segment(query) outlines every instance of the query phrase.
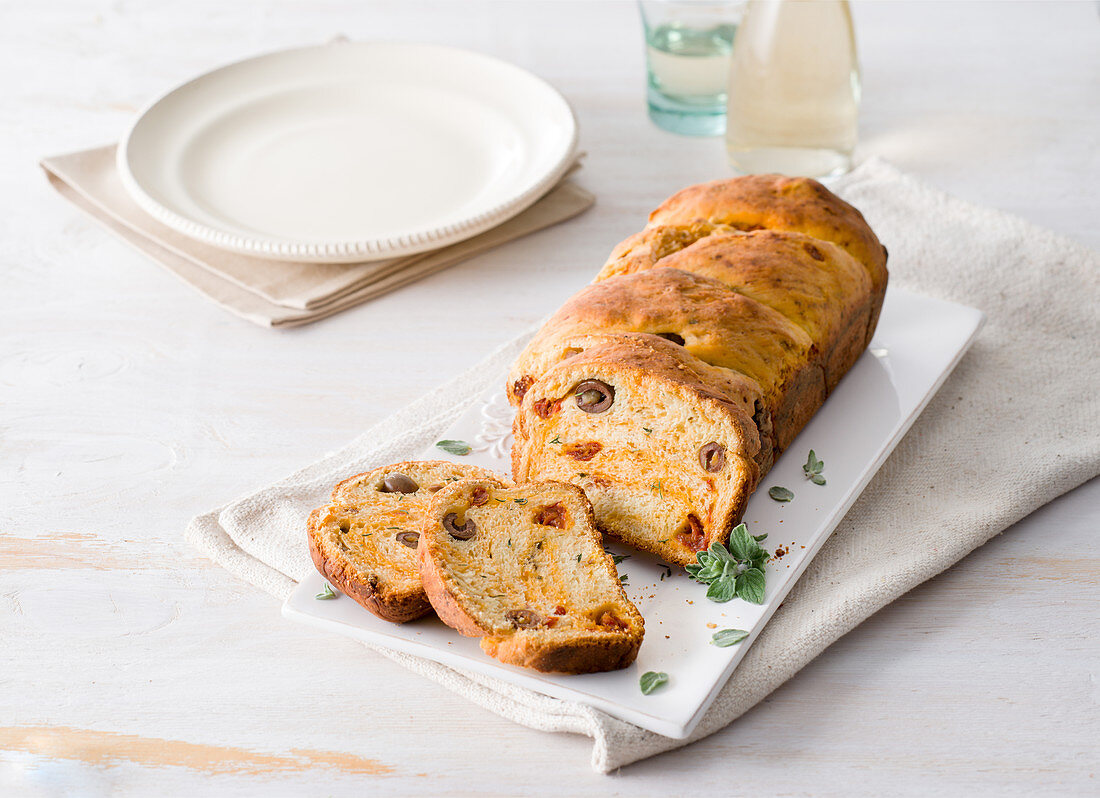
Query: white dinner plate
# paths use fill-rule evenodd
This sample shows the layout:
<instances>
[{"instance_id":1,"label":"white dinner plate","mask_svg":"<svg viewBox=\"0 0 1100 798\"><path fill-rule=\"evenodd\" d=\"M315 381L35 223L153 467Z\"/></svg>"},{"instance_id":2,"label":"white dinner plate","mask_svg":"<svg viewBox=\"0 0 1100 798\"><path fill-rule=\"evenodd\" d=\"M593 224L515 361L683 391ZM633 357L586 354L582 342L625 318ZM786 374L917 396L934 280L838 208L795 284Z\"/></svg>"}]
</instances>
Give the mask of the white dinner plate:
<instances>
[{"instance_id":1,"label":"white dinner plate","mask_svg":"<svg viewBox=\"0 0 1100 798\"><path fill-rule=\"evenodd\" d=\"M737 599L720 605L705 598L706 586L692 581L680 567L662 567L655 558L615 544L609 549L632 556L618 566L628 577L626 591L645 617L645 637L635 664L625 670L587 675L549 675L502 664L483 654L476 639L463 638L433 616L400 626L382 621L349 599L315 600L326 582L316 572L300 584L284 604L283 616L372 643L425 657L456 668L491 676L548 695L590 705L641 727L674 738L687 737L769 619L857 497L974 340L984 317L978 310L890 288L873 343L775 465L749 500L744 518L751 533L769 535L762 545L774 555L766 565L767 594L761 606ZM425 459L452 459L508 473L512 411L501 389L494 389L440 437L465 440L473 446L472 454L457 458L434 448L422 454ZM730 628L750 631L745 642L720 649L710 643L714 631ZM824 487L806 480L802 468L811 447L824 463ZM639 690L639 677L648 670L668 673L669 683L647 696ZM767 496L772 486L785 486L795 493L790 503L778 503Z\"/></svg>"},{"instance_id":2,"label":"white dinner plate","mask_svg":"<svg viewBox=\"0 0 1100 798\"><path fill-rule=\"evenodd\" d=\"M118 167L123 184L142 209L177 231L216 246L261 257L323 262L351 262L411 254L451 244L492 228L529 206L565 175L576 155L577 125L568 103L553 87L525 70L482 54L432 44L339 42L259 56L214 70L169 91L142 112L118 148Z\"/></svg>"}]
</instances>

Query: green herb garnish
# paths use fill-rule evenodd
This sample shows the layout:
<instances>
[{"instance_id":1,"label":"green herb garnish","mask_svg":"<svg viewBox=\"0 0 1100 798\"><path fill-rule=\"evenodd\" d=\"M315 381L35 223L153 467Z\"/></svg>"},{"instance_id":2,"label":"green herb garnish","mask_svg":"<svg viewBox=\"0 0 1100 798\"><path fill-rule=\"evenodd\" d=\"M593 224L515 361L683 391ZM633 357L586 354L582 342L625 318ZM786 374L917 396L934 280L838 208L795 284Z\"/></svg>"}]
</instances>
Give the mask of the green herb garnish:
<instances>
[{"instance_id":1,"label":"green herb garnish","mask_svg":"<svg viewBox=\"0 0 1100 798\"><path fill-rule=\"evenodd\" d=\"M651 428L642 427L643 431L647 434L651 434L654 430Z\"/></svg>"},{"instance_id":2,"label":"green herb garnish","mask_svg":"<svg viewBox=\"0 0 1100 798\"><path fill-rule=\"evenodd\" d=\"M579 563L580 563L582 554L581 556L579 553L576 557L576 561Z\"/></svg>"},{"instance_id":3,"label":"green herb garnish","mask_svg":"<svg viewBox=\"0 0 1100 798\"><path fill-rule=\"evenodd\" d=\"M749 635L748 631L737 629L725 629L715 632L710 643L718 647L727 647L739 643Z\"/></svg>"},{"instance_id":4,"label":"green herb garnish","mask_svg":"<svg viewBox=\"0 0 1100 798\"><path fill-rule=\"evenodd\" d=\"M809 452L807 463L803 465L803 469L805 477L817 485L826 485L826 480L821 474L825 463L816 457L815 452L811 449Z\"/></svg>"},{"instance_id":5,"label":"green herb garnish","mask_svg":"<svg viewBox=\"0 0 1100 798\"><path fill-rule=\"evenodd\" d=\"M469 444L464 441L458 440L441 440L436 443L436 447L450 454L461 456L467 455L471 452L472 448Z\"/></svg>"},{"instance_id":6,"label":"green herb garnish","mask_svg":"<svg viewBox=\"0 0 1100 798\"><path fill-rule=\"evenodd\" d=\"M605 553L609 554L612 558L615 565L619 564L625 560L631 558L631 555L626 555L616 554L610 551L605 549Z\"/></svg>"},{"instance_id":7,"label":"green herb garnish","mask_svg":"<svg viewBox=\"0 0 1100 798\"><path fill-rule=\"evenodd\" d=\"M654 672L650 671L643 674L640 678L640 688L643 695L647 695L665 684L669 681L669 677L667 673L663 672Z\"/></svg>"},{"instance_id":8,"label":"green herb garnish","mask_svg":"<svg viewBox=\"0 0 1100 798\"><path fill-rule=\"evenodd\" d=\"M764 541L768 536L768 532L760 535L754 535L753 537L758 543Z\"/></svg>"},{"instance_id":9,"label":"green herb garnish","mask_svg":"<svg viewBox=\"0 0 1100 798\"><path fill-rule=\"evenodd\" d=\"M320 600L329 600L337 598L338 594L332 590L331 586L327 583L326 583L323 590L319 593L315 595L315 599Z\"/></svg>"},{"instance_id":10,"label":"green herb garnish","mask_svg":"<svg viewBox=\"0 0 1100 798\"><path fill-rule=\"evenodd\" d=\"M743 522L730 533L728 548L719 542L712 543L708 550L697 554L698 564L689 565L684 568L692 578L708 586L707 598L719 603L727 602L737 597L754 604L762 604L765 596L765 578L763 566L769 555L747 531Z\"/></svg>"},{"instance_id":11,"label":"green herb garnish","mask_svg":"<svg viewBox=\"0 0 1100 798\"><path fill-rule=\"evenodd\" d=\"M660 568L664 569L660 576L660 581L664 581L666 577L671 578L673 571L672 567L664 563L659 562L658 565Z\"/></svg>"},{"instance_id":12,"label":"green herb garnish","mask_svg":"<svg viewBox=\"0 0 1100 798\"><path fill-rule=\"evenodd\" d=\"M628 575L624 574L619 576L620 581L623 585L628 583Z\"/></svg>"},{"instance_id":13,"label":"green herb garnish","mask_svg":"<svg viewBox=\"0 0 1100 798\"><path fill-rule=\"evenodd\" d=\"M769 489L768 494L772 499L778 502L790 502L794 497L793 492L784 487L778 486L774 486Z\"/></svg>"}]
</instances>

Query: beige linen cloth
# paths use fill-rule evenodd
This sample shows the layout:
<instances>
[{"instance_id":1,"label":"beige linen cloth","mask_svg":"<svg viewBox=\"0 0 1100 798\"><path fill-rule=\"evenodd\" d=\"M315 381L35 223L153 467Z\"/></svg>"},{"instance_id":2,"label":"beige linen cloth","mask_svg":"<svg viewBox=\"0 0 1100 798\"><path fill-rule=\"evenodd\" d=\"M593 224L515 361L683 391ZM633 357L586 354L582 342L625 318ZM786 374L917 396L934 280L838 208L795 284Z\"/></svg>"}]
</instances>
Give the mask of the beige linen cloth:
<instances>
[{"instance_id":1,"label":"beige linen cloth","mask_svg":"<svg viewBox=\"0 0 1100 798\"><path fill-rule=\"evenodd\" d=\"M43 159L41 164L53 186L68 200L224 308L261 326L286 327L308 324L374 298L499 245L573 217L594 204L593 195L565 178L524 211L483 234L441 249L404 257L349 264L323 264L261 259L219 249L183 235L152 218L136 204L123 187L115 166L116 147L112 145ZM580 167L575 163L568 175Z\"/></svg>"},{"instance_id":2,"label":"beige linen cloth","mask_svg":"<svg viewBox=\"0 0 1100 798\"><path fill-rule=\"evenodd\" d=\"M497 681L391 651L382 653L501 715L532 728L586 734L594 738L593 767L604 772L699 739L725 727L783 683L831 643L889 602L946 568L1036 508L1100 473L1100 256L1081 245L1003 213L967 204L927 187L878 160L864 164L837 185L838 192L862 210L891 252L891 284L981 308L989 318L978 340L861 496L754 644L689 740L669 739L611 717L592 708L547 697ZM476 367L363 434L343 450L279 482L193 520L186 535L194 545L233 572L282 599L311 568L304 541L304 523L310 508L324 503L333 483L350 474L418 454L490 384L499 381L526 337L506 344Z\"/></svg>"}]
</instances>

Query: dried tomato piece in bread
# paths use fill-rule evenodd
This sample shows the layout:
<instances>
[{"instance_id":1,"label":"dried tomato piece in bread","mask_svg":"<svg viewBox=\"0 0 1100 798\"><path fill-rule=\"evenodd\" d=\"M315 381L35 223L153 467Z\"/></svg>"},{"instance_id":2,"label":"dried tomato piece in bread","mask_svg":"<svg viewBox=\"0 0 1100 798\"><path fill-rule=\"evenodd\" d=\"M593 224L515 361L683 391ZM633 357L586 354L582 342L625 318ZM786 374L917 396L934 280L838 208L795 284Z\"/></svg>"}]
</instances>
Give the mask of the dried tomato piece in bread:
<instances>
[{"instance_id":1,"label":"dried tomato piece in bread","mask_svg":"<svg viewBox=\"0 0 1100 798\"><path fill-rule=\"evenodd\" d=\"M682 347L647 333L590 336L581 352L552 366L527 392L514 422L513 475L518 483L550 479L574 483L584 489L591 501L599 528L631 545L676 563L689 564L713 542L725 542L759 480L759 431L747 408L715 375L727 370L711 368L688 355Z\"/></svg>"},{"instance_id":2,"label":"dried tomato piece in bread","mask_svg":"<svg viewBox=\"0 0 1100 798\"><path fill-rule=\"evenodd\" d=\"M421 617L431 609L420 579L416 551L422 521L433 495L447 484L469 477L493 477L491 473L480 468L441 461L397 463L353 476L339 483L332 492L331 503L313 511L308 520L308 541L311 557L319 572L342 592L380 618L399 623Z\"/></svg>"},{"instance_id":3,"label":"dried tomato piece in bread","mask_svg":"<svg viewBox=\"0 0 1100 798\"><path fill-rule=\"evenodd\" d=\"M642 616L626 596L611 557L604 551L589 502L578 487L552 481L509 487L494 479L458 481L444 488L432 500L418 548L422 578L427 595L440 618L465 636L480 637L483 651L502 662L546 672L585 673L625 668L634 661L645 633Z\"/></svg>"}]
</instances>

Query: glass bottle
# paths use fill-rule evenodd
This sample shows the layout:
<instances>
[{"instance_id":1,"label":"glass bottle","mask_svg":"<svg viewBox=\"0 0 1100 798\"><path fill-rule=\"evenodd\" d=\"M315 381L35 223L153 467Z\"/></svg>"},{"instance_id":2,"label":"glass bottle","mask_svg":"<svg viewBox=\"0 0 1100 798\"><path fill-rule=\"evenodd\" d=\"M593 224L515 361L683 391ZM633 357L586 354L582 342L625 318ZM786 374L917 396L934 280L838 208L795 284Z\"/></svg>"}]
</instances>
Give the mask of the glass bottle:
<instances>
[{"instance_id":1,"label":"glass bottle","mask_svg":"<svg viewBox=\"0 0 1100 798\"><path fill-rule=\"evenodd\" d=\"M847 0L750 0L734 41L727 100L727 153L731 167L743 173L776 172L791 175L820 177L840 174L850 169L857 138L860 79L851 13Z\"/></svg>"}]
</instances>

